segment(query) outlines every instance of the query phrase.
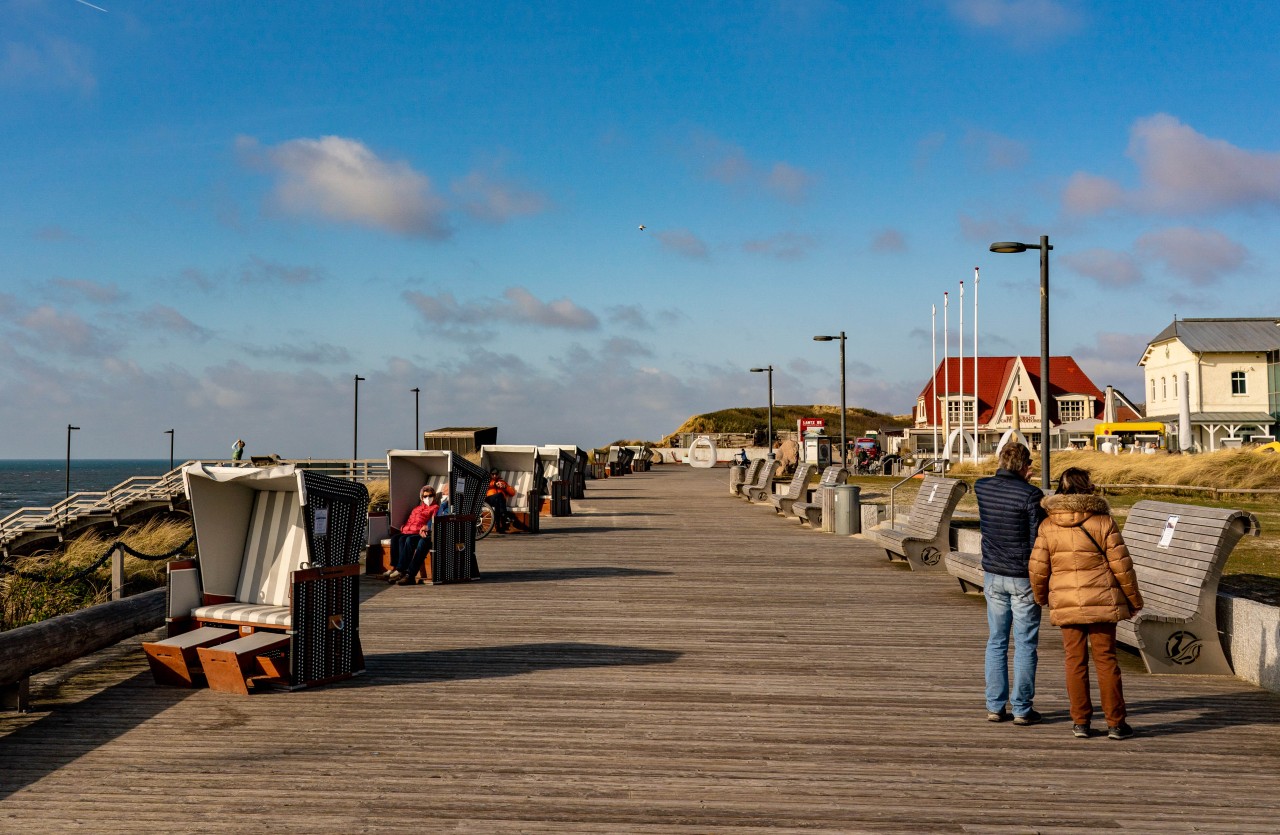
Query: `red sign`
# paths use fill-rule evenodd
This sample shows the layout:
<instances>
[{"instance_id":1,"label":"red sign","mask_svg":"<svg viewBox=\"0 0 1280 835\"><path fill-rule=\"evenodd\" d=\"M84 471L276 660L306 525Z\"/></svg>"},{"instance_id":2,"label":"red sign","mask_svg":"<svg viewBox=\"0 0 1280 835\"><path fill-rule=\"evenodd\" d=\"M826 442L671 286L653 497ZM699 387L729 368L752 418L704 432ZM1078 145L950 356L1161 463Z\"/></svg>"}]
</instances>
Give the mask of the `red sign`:
<instances>
[{"instance_id":1,"label":"red sign","mask_svg":"<svg viewBox=\"0 0 1280 835\"><path fill-rule=\"evenodd\" d=\"M811 429L820 429L825 428L826 419L818 418L801 418L799 421L801 433L803 433Z\"/></svg>"}]
</instances>

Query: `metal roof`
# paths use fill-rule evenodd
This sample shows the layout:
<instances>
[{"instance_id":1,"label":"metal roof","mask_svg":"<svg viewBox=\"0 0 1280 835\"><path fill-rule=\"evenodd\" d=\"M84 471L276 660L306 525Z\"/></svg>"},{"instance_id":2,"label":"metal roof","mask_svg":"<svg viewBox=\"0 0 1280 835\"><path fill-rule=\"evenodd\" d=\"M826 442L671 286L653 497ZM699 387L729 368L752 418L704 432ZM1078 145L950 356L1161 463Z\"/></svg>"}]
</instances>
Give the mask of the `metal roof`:
<instances>
[{"instance_id":1,"label":"metal roof","mask_svg":"<svg viewBox=\"0 0 1280 835\"><path fill-rule=\"evenodd\" d=\"M1260 318L1211 318L1175 320L1148 344L1153 345L1173 339L1179 340L1190 350L1198 353L1209 352L1273 351L1280 350L1280 319L1273 317Z\"/></svg>"},{"instance_id":2,"label":"metal roof","mask_svg":"<svg viewBox=\"0 0 1280 835\"><path fill-rule=\"evenodd\" d=\"M1276 418L1266 412L1249 413L1245 412L1200 412L1191 414L1191 423L1196 424L1262 424L1267 425L1276 422ZM1170 423L1176 423L1179 419L1178 414L1148 416L1146 420Z\"/></svg>"}]
</instances>

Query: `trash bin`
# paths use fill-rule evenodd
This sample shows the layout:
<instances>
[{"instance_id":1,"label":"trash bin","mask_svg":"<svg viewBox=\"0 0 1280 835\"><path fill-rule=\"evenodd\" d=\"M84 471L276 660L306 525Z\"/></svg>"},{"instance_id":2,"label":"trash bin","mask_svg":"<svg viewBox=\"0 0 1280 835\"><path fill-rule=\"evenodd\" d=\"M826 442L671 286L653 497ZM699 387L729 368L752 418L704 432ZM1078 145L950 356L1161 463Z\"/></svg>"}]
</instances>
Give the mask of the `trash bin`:
<instances>
[{"instance_id":1,"label":"trash bin","mask_svg":"<svg viewBox=\"0 0 1280 835\"><path fill-rule=\"evenodd\" d=\"M861 532L860 486L856 485L845 484L832 487L833 493L833 532L837 535L842 535L846 536Z\"/></svg>"},{"instance_id":2,"label":"trash bin","mask_svg":"<svg viewBox=\"0 0 1280 835\"><path fill-rule=\"evenodd\" d=\"M738 488L745 480L747 467L742 465L732 465L729 469L729 491L731 495L738 495Z\"/></svg>"}]
</instances>

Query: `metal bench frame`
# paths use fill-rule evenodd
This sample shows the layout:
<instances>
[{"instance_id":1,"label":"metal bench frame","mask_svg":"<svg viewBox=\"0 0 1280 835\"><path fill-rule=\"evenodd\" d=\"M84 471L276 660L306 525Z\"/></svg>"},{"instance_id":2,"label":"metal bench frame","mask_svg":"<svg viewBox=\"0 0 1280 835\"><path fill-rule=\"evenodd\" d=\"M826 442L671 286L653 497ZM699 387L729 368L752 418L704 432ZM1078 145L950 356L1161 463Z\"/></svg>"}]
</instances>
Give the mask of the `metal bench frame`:
<instances>
[{"instance_id":1,"label":"metal bench frame","mask_svg":"<svg viewBox=\"0 0 1280 835\"><path fill-rule=\"evenodd\" d=\"M805 462L797 465L796 470L785 494L772 494L768 498L777 513L785 515L790 514L792 505L806 494L809 482L817 471L817 465L811 462Z\"/></svg>"},{"instance_id":2,"label":"metal bench frame","mask_svg":"<svg viewBox=\"0 0 1280 835\"><path fill-rule=\"evenodd\" d=\"M903 527L878 528L872 532L875 539L885 550L890 561L903 560L914 570L941 570L945 568L943 557L950 550L950 522L956 506L969 487L966 482L934 475L926 475L913 503L907 525Z\"/></svg>"},{"instance_id":3,"label":"metal bench frame","mask_svg":"<svg viewBox=\"0 0 1280 835\"><path fill-rule=\"evenodd\" d=\"M771 491L772 479L777 470L779 465L776 459L769 457L764 459L764 464L757 472L756 479L751 483L744 486L742 494L749 502L762 501Z\"/></svg>"},{"instance_id":4,"label":"metal bench frame","mask_svg":"<svg viewBox=\"0 0 1280 835\"><path fill-rule=\"evenodd\" d=\"M825 468L818 484L812 492L812 497L806 501L794 501L790 507L790 513L798 518L801 523L809 522L812 528L816 530L822 525L822 494L829 488L846 483L848 472L840 465L832 465Z\"/></svg>"}]
</instances>

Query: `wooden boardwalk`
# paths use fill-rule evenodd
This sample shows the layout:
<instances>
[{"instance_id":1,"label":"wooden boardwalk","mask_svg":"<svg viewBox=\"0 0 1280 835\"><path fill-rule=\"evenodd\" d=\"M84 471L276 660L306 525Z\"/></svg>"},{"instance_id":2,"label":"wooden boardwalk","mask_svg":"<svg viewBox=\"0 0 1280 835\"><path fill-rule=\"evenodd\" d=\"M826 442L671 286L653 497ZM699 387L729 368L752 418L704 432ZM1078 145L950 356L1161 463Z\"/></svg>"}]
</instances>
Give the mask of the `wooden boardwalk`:
<instances>
[{"instance_id":1,"label":"wooden boardwalk","mask_svg":"<svg viewBox=\"0 0 1280 835\"><path fill-rule=\"evenodd\" d=\"M950 576L903 571L867 542L815 533L726 495L727 472L671 467L593 483L571 519L548 519L542 536L493 536L479 545L484 581L474 585L404 588L366 580L362 627L369 673L351 682L311 691L233 696L152 686L135 641L36 681L36 714L0 714L0 832L689 832L1273 832L1280 828L1280 698L1238 680L1148 677L1134 655L1123 659L1134 740L1072 739L1056 629L1042 631L1038 706L1047 722L1032 728L988 724L981 695L985 618L981 601L963 596Z\"/></svg>"}]
</instances>

